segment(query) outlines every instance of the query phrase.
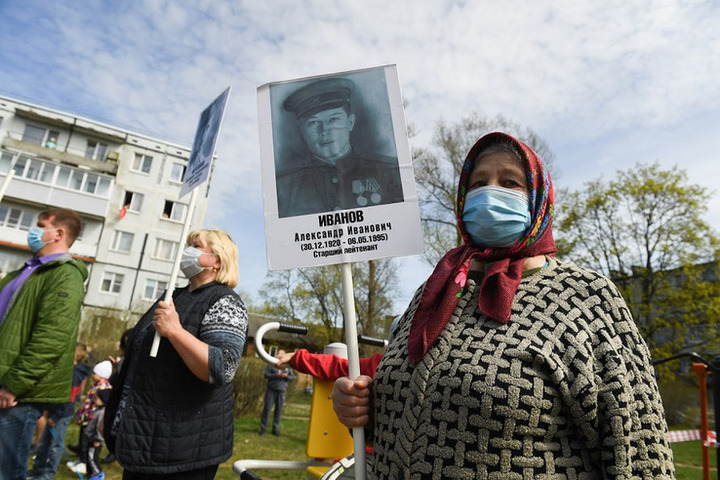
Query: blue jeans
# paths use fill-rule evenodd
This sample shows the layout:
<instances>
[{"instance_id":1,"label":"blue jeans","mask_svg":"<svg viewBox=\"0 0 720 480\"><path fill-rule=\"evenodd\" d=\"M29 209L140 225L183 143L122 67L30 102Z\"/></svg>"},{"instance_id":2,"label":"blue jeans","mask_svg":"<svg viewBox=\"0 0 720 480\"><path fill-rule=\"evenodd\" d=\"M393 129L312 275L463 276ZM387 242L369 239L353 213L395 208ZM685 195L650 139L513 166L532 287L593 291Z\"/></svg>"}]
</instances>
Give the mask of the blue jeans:
<instances>
[{"instance_id":1,"label":"blue jeans","mask_svg":"<svg viewBox=\"0 0 720 480\"><path fill-rule=\"evenodd\" d=\"M0 480L25 480L32 437L36 427L37 421L42 415L46 404L21 403L13 407L0 410L0 458Z\"/></svg>"},{"instance_id":2,"label":"blue jeans","mask_svg":"<svg viewBox=\"0 0 720 480\"><path fill-rule=\"evenodd\" d=\"M64 439L71 416L58 419L53 428L47 423L37 444L37 451L32 470L28 473L36 480L53 480L61 462L64 448Z\"/></svg>"}]
</instances>

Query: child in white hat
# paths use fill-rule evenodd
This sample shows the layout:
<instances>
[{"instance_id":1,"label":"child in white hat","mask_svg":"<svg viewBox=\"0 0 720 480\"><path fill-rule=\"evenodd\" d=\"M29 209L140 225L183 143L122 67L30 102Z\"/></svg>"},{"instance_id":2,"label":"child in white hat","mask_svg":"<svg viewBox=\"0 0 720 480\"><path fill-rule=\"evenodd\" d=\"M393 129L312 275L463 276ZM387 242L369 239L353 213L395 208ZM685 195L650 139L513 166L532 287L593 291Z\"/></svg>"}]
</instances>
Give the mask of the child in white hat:
<instances>
[{"instance_id":1,"label":"child in white hat","mask_svg":"<svg viewBox=\"0 0 720 480\"><path fill-rule=\"evenodd\" d=\"M112 364L109 360L105 360L98 363L93 367L92 376L94 383L83 398L79 407L75 414L75 421L80 427L80 433L79 460L75 462L68 462L67 467L76 472L79 471L84 474L85 467L88 460L88 453L89 445L84 430L93 418L93 414L96 406L96 399L98 391L111 388L109 381L113 369Z\"/></svg>"}]
</instances>

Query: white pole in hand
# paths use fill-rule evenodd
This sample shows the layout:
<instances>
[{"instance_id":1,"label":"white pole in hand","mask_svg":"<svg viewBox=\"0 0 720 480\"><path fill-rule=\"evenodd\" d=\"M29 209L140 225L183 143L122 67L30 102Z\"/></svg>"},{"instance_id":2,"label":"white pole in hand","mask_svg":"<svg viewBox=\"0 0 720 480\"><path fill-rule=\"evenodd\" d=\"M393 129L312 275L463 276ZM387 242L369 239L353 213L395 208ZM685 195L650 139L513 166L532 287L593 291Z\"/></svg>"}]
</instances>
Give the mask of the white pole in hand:
<instances>
[{"instance_id":1,"label":"white pole in hand","mask_svg":"<svg viewBox=\"0 0 720 480\"><path fill-rule=\"evenodd\" d=\"M188 206L188 210L183 228L175 261L168 284L164 301L169 303L172 299L172 296L177 278L184 248L182 247L189 232L190 225L195 205L197 193L197 188L192 190L190 202ZM150 353L150 357L156 357L158 352L161 338L158 332L156 330L154 337Z\"/></svg>"},{"instance_id":2,"label":"white pole in hand","mask_svg":"<svg viewBox=\"0 0 720 480\"><path fill-rule=\"evenodd\" d=\"M343 297L346 335L346 341L348 356L348 370L350 379L355 380L360 376L359 357L357 335L356 314L354 304L354 299L351 263L341 263ZM357 427L353 429L354 454L355 464L355 480L366 480L365 441L364 428Z\"/></svg>"}]
</instances>

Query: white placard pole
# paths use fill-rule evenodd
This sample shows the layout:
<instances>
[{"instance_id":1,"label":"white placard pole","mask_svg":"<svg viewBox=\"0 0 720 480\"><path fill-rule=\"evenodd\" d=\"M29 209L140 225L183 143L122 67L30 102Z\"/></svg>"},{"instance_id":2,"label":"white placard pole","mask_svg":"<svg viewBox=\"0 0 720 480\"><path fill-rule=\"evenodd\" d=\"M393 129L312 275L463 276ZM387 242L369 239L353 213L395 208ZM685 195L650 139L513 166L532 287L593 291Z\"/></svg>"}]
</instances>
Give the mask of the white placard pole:
<instances>
[{"instance_id":1,"label":"white placard pole","mask_svg":"<svg viewBox=\"0 0 720 480\"><path fill-rule=\"evenodd\" d=\"M9 170L0 190L0 201L1 201L15 173L15 172L11 165L10 171Z\"/></svg>"},{"instance_id":2,"label":"white placard pole","mask_svg":"<svg viewBox=\"0 0 720 480\"><path fill-rule=\"evenodd\" d=\"M177 278L184 248L183 247L185 240L189 232L190 225L194 211L198 189L194 188L191 193L191 197L181 236L178 247L178 249L168 285L166 291L164 301L169 303L172 299L172 296ZM160 334L156 331L154 337L150 353L150 357L156 357L157 355L161 338Z\"/></svg>"},{"instance_id":3,"label":"white placard pole","mask_svg":"<svg viewBox=\"0 0 720 480\"><path fill-rule=\"evenodd\" d=\"M350 379L355 380L360 376L359 355L357 336L356 313L354 303L354 297L352 276L351 263L342 263L341 268L346 337L346 341L348 356L348 371ZM364 427L354 427L353 433L355 468L355 480L366 480L365 442Z\"/></svg>"}]
</instances>

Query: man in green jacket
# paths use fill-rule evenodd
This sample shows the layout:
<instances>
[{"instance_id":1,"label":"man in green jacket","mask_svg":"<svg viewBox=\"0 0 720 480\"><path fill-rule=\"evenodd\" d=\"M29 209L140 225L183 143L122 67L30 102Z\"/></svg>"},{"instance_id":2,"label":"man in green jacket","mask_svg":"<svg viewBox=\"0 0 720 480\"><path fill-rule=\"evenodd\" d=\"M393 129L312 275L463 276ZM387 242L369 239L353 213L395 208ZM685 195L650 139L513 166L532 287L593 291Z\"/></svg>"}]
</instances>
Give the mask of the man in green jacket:
<instances>
[{"instance_id":1,"label":"man in green jacket","mask_svg":"<svg viewBox=\"0 0 720 480\"><path fill-rule=\"evenodd\" d=\"M40 213L37 225L28 232L28 244L34 255L23 267L10 273L0 281L0 480L25 478L32 435L37 421L49 404L68 402L72 381L73 359L77 337L87 269L83 262L73 259L68 250L80 233L81 223L77 214L70 209L52 208Z\"/></svg>"}]
</instances>

